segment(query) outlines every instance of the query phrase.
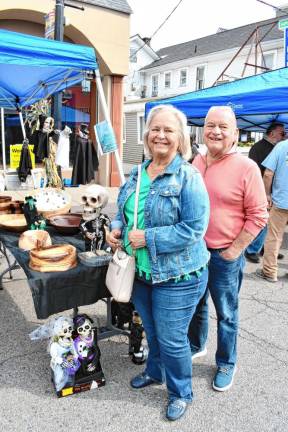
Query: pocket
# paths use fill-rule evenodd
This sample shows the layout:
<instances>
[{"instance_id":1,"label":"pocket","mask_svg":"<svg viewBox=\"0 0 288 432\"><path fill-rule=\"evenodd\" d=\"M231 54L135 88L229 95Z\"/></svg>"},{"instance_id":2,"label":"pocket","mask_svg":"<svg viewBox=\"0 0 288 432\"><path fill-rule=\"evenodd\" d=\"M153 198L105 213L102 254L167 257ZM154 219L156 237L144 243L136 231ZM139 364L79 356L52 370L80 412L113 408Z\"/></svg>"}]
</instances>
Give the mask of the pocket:
<instances>
[{"instance_id":1,"label":"pocket","mask_svg":"<svg viewBox=\"0 0 288 432\"><path fill-rule=\"evenodd\" d=\"M181 190L181 186L177 185L168 185L159 190L159 201L157 211L157 219L159 218L161 225L172 225L178 222L179 220L180 209L179 208L179 198Z\"/></svg>"}]
</instances>

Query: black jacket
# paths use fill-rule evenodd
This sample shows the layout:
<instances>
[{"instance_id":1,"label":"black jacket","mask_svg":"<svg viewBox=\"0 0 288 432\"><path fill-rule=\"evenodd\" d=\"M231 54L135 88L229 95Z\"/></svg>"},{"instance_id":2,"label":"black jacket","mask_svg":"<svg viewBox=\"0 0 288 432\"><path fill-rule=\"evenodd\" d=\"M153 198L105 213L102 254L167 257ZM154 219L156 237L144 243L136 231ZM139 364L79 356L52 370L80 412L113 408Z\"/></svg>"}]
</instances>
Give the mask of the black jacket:
<instances>
[{"instance_id":1,"label":"black jacket","mask_svg":"<svg viewBox=\"0 0 288 432\"><path fill-rule=\"evenodd\" d=\"M261 171L262 177L263 177L265 169L266 168L262 166L262 163L274 148L274 145L272 144L264 138L263 138L252 146L249 152L249 158L250 158L256 162L258 166Z\"/></svg>"}]
</instances>

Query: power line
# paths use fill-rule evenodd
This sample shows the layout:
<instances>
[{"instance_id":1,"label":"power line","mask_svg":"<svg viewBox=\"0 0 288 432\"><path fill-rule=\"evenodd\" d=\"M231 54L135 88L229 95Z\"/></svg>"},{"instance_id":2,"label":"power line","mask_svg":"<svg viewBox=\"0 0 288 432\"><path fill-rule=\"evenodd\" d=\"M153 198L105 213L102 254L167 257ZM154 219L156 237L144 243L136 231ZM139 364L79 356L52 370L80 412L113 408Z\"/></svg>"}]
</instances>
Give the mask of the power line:
<instances>
[{"instance_id":1,"label":"power line","mask_svg":"<svg viewBox=\"0 0 288 432\"><path fill-rule=\"evenodd\" d=\"M267 6L271 7L275 10L281 12L285 15L287 15L287 11L283 10L284 9L278 8L278 7L271 4L262 0L255 0Z\"/></svg>"},{"instance_id":2,"label":"power line","mask_svg":"<svg viewBox=\"0 0 288 432\"><path fill-rule=\"evenodd\" d=\"M150 39L149 37L149 42L151 41L153 37L154 37L167 21L175 11L182 2L184 0L180 0L170 13L165 19L154 32L151 37ZM148 41L148 40L140 47L139 47L137 51L132 53L134 54L130 56L130 59L134 56L142 49L147 45Z\"/></svg>"}]
</instances>

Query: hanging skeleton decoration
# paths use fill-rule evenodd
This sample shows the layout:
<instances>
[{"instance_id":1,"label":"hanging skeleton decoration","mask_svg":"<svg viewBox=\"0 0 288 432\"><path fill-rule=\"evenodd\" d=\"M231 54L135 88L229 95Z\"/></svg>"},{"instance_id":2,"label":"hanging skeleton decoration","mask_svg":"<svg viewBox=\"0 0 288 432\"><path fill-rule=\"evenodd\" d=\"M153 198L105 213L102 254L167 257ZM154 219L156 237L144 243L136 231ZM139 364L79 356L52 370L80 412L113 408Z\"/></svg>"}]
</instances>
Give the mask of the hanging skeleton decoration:
<instances>
[{"instance_id":1,"label":"hanging skeleton decoration","mask_svg":"<svg viewBox=\"0 0 288 432\"><path fill-rule=\"evenodd\" d=\"M85 240L85 250L95 252L104 248L106 238L105 231L105 227L111 222L107 215L101 213L102 208L104 208L108 202L108 194L105 188L99 185L94 184L87 187L85 191L86 192L81 198L84 208L84 209L80 223L80 228Z\"/></svg>"},{"instance_id":2,"label":"hanging skeleton decoration","mask_svg":"<svg viewBox=\"0 0 288 432\"><path fill-rule=\"evenodd\" d=\"M72 336L73 326L73 322L71 318L60 316L62 317L57 318L52 329L52 336L49 351L50 351L51 359L50 365L53 372L53 379L56 391L60 391L63 388L69 385L73 385L75 380L75 375L80 366L78 355L74 347Z\"/></svg>"},{"instance_id":3,"label":"hanging skeleton decoration","mask_svg":"<svg viewBox=\"0 0 288 432\"><path fill-rule=\"evenodd\" d=\"M101 354L97 342L97 329L92 327L93 321L88 315L84 314L78 314L73 319L75 328L76 336L74 340L74 346L78 356L81 362L81 366L77 374L78 378L80 374L83 378L84 377L97 371L101 370L100 359Z\"/></svg>"}]
</instances>

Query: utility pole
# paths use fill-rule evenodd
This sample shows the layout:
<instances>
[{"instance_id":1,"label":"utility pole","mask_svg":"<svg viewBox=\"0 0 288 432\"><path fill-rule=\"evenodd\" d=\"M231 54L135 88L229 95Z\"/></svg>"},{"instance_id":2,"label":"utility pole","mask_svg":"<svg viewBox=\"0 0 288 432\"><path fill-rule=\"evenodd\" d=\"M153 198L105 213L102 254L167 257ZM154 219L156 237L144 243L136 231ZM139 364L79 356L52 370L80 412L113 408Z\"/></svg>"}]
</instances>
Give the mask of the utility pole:
<instances>
[{"instance_id":1,"label":"utility pole","mask_svg":"<svg viewBox=\"0 0 288 432\"><path fill-rule=\"evenodd\" d=\"M64 0L56 0L55 13L55 26L54 39L59 41L63 41L64 31ZM61 129L62 117L62 92L57 92L53 97L53 114L55 122L55 128Z\"/></svg>"}]
</instances>

